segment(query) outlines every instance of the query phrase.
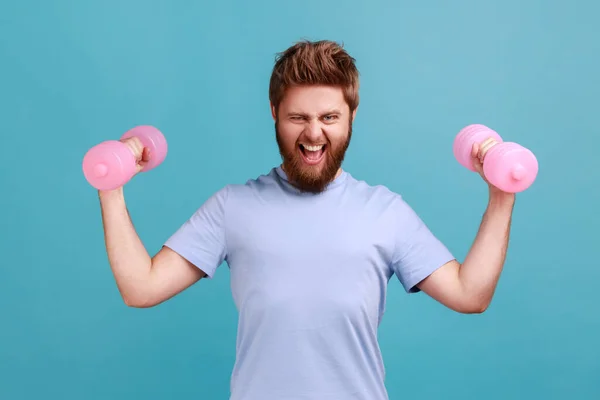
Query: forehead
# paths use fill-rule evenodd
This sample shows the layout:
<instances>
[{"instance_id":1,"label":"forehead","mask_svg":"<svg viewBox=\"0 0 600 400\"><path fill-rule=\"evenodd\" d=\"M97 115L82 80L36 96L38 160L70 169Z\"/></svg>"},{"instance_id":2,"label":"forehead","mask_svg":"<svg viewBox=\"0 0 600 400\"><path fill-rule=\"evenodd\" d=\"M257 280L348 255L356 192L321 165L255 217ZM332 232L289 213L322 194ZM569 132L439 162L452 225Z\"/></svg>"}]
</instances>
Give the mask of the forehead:
<instances>
[{"instance_id":1,"label":"forehead","mask_svg":"<svg viewBox=\"0 0 600 400\"><path fill-rule=\"evenodd\" d=\"M349 108L345 100L343 91L340 87L326 86L296 86L288 89L280 105L280 110L286 112L311 113L321 113L330 110L336 110L340 112L347 112Z\"/></svg>"}]
</instances>

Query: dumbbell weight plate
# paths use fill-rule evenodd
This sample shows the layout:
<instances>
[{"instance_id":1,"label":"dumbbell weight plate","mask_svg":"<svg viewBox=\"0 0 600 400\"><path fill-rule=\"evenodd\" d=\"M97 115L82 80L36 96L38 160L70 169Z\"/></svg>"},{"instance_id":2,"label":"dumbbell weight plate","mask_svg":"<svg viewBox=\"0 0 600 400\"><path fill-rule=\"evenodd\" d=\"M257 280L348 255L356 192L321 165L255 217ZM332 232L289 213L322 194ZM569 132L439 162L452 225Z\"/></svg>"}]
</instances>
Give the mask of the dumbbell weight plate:
<instances>
[{"instance_id":1,"label":"dumbbell weight plate","mask_svg":"<svg viewBox=\"0 0 600 400\"><path fill-rule=\"evenodd\" d=\"M136 169L136 161L133 154L127 146L119 141L111 140L100 143L89 150L85 155L83 161L83 172L86 179L92 186L99 190L112 190L122 186L129 181L134 174Z\"/></svg>"},{"instance_id":2,"label":"dumbbell weight plate","mask_svg":"<svg viewBox=\"0 0 600 400\"><path fill-rule=\"evenodd\" d=\"M501 190L508 193L517 193L525 190L535 181L538 171L538 162L534 154L528 149L516 143L510 142L505 142L500 146L493 146L486 154L483 166L483 171L488 181Z\"/></svg>"}]
</instances>

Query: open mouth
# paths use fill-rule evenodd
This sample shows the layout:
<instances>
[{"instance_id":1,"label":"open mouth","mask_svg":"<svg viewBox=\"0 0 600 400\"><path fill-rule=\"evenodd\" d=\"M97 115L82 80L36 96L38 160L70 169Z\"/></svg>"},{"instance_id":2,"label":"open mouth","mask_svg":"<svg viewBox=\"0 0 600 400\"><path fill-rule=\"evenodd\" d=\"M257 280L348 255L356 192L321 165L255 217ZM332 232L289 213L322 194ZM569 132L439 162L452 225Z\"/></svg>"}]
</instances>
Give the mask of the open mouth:
<instances>
[{"instance_id":1,"label":"open mouth","mask_svg":"<svg viewBox=\"0 0 600 400\"><path fill-rule=\"evenodd\" d=\"M300 144L299 146L304 162L310 165L315 165L319 163L323 158L327 149L327 144L317 145L306 145Z\"/></svg>"}]
</instances>

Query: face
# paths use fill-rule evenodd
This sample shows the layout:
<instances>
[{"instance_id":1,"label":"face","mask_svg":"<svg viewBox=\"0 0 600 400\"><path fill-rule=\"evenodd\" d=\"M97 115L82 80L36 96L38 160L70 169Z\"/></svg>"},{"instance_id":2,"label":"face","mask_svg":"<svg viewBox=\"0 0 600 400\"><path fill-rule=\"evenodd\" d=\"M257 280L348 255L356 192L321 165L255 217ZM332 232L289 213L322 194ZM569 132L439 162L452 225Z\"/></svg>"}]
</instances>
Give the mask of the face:
<instances>
[{"instance_id":1,"label":"face","mask_svg":"<svg viewBox=\"0 0 600 400\"><path fill-rule=\"evenodd\" d=\"M352 125L356 112L351 113L340 88L324 86L300 86L288 89L278 109L278 113L272 108L273 117L275 121L276 137L283 163L283 168L291 183L295 185L299 190L314 193L320 193L341 171L341 166L350 141L352 130Z\"/></svg>"}]
</instances>

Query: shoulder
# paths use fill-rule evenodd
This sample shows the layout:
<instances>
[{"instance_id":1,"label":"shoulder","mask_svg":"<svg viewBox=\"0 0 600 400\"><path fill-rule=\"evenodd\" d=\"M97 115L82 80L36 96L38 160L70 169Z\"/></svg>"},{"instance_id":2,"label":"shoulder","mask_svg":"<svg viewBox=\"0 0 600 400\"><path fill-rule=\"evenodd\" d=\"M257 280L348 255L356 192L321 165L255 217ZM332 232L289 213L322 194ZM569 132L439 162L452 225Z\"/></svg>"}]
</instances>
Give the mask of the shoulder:
<instances>
[{"instance_id":1,"label":"shoulder","mask_svg":"<svg viewBox=\"0 0 600 400\"><path fill-rule=\"evenodd\" d=\"M225 186L219 191L225 196L232 198L237 198L251 195L254 193L258 193L278 189L280 185L275 169L273 169L267 173L259 175L255 177L247 179L244 183L232 183Z\"/></svg>"},{"instance_id":2,"label":"shoulder","mask_svg":"<svg viewBox=\"0 0 600 400\"><path fill-rule=\"evenodd\" d=\"M349 174L348 173L347 184L348 194L367 205L375 205L392 209L400 207L404 204L404 200L401 194L391 189L387 186L382 184L371 184L363 180L358 179Z\"/></svg>"},{"instance_id":3,"label":"shoulder","mask_svg":"<svg viewBox=\"0 0 600 400\"><path fill-rule=\"evenodd\" d=\"M211 195L207 202L216 203L223 207L252 199L263 193L277 191L281 187L273 168L270 172L248 179L243 183L231 183L223 186Z\"/></svg>"},{"instance_id":4,"label":"shoulder","mask_svg":"<svg viewBox=\"0 0 600 400\"><path fill-rule=\"evenodd\" d=\"M420 218L416 212L401 193L383 184L369 184L368 182L349 177L347 195L350 200L354 205L354 209L361 209L369 218L373 218L382 223L403 231L414 229L414 226L420 224Z\"/></svg>"}]
</instances>

